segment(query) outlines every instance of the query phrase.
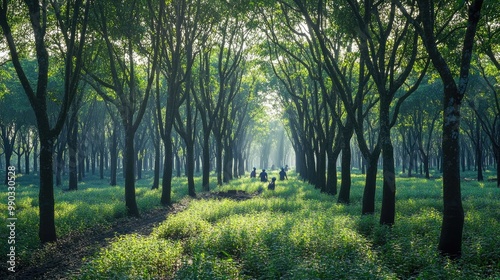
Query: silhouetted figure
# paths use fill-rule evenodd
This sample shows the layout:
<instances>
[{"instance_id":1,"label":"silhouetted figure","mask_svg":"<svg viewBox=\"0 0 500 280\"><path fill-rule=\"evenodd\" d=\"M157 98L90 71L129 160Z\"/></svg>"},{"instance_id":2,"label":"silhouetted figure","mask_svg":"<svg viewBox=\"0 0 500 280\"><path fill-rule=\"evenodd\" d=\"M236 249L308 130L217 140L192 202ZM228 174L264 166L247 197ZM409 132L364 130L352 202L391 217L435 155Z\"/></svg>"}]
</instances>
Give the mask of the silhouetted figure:
<instances>
[{"instance_id":1,"label":"silhouetted figure","mask_svg":"<svg viewBox=\"0 0 500 280\"><path fill-rule=\"evenodd\" d=\"M266 169L263 169L259 176L260 176L261 183L262 182L267 182L268 180L268 176L265 170Z\"/></svg>"},{"instance_id":2,"label":"silhouetted figure","mask_svg":"<svg viewBox=\"0 0 500 280\"><path fill-rule=\"evenodd\" d=\"M254 167L250 174L250 178L256 178L256 168Z\"/></svg>"},{"instance_id":3,"label":"silhouetted figure","mask_svg":"<svg viewBox=\"0 0 500 280\"><path fill-rule=\"evenodd\" d=\"M268 185L268 190L273 190L274 192L275 188L275 184L276 178L274 177L273 176L272 180Z\"/></svg>"},{"instance_id":4,"label":"silhouetted figure","mask_svg":"<svg viewBox=\"0 0 500 280\"><path fill-rule=\"evenodd\" d=\"M287 165L285 165L285 172L288 172L289 168L289 166Z\"/></svg>"},{"instance_id":5,"label":"silhouetted figure","mask_svg":"<svg viewBox=\"0 0 500 280\"><path fill-rule=\"evenodd\" d=\"M286 172L284 168L283 167L279 173L280 179L281 180L289 179L287 177L287 176Z\"/></svg>"}]
</instances>

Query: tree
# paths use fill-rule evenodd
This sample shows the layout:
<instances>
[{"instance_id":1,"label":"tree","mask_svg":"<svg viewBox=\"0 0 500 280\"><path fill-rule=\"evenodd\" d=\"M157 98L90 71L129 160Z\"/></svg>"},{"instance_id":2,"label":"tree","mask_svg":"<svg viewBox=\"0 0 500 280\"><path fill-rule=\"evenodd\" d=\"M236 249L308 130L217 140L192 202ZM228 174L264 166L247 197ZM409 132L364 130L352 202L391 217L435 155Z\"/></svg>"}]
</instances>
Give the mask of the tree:
<instances>
[{"instance_id":1,"label":"tree","mask_svg":"<svg viewBox=\"0 0 500 280\"><path fill-rule=\"evenodd\" d=\"M436 128L439 123L438 119L441 112L440 108L439 89L442 85L436 81L427 81L427 83L423 82L415 93L402 105L401 110L402 118L407 120L406 125L412 129L416 142L416 148L423 164L425 176L428 180L430 177L430 160L431 150L435 141L434 138Z\"/></svg>"},{"instance_id":2,"label":"tree","mask_svg":"<svg viewBox=\"0 0 500 280\"><path fill-rule=\"evenodd\" d=\"M340 145L334 144L335 134L337 140L346 139L342 143L350 142L350 136L341 139L342 128L346 128L338 114L337 100L335 92L323 68L322 55L315 37L307 36L313 33L309 24L301 28L300 25L306 11L301 3L294 3L298 8L293 8L291 3L283 1L274 9L262 9L261 13L266 23L265 30L269 42L265 48L269 48L270 64L274 73L284 88L276 90L282 94L282 103L289 120L290 132L296 151L298 171L303 179L307 180L323 191L332 194L336 194L336 183L337 179L336 168L336 159L340 152ZM343 198L350 191L344 186L350 186L350 175L348 171L342 181ZM346 150L342 159L349 161L350 152ZM343 42L334 46L339 48ZM340 132L336 131L338 126Z\"/></svg>"},{"instance_id":3,"label":"tree","mask_svg":"<svg viewBox=\"0 0 500 280\"><path fill-rule=\"evenodd\" d=\"M382 150L384 183L383 184L383 195L380 224L394 225L396 184L394 154L390 131L396 122L400 106L418 87L424 75L425 70L420 73L420 77L414 82L412 86L404 89L403 87L412 73L418 55L418 34L412 30L410 22L398 14L398 10L394 1L390 3L366 1L362 10L356 1L348 1L359 27L357 39L361 52L361 59L364 60L379 94L379 119L380 131L379 138ZM395 96L402 89L406 91L399 96Z\"/></svg>"},{"instance_id":4,"label":"tree","mask_svg":"<svg viewBox=\"0 0 500 280\"><path fill-rule=\"evenodd\" d=\"M96 3L94 13L96 19L95 24L95 31L98 36L94 36L94 42L98 47L102 46L102 51L98 49L93 60L109 67L105 69L86 69L87 74L92 78L90 81L92 86L103 99L115 106L119 113L124 131L124 154L125 200L128 216L140 216L136 201L135 192L135 150L134 143L135 135L145 113L155 77L158 58L158 34L153 32L152 28L145 23L148 19L144 19L145 13L143 5L139 0L125 3L119 3L115 2L111 5L106 5L102 2ZM142 66L138 56L147 61ZM141 83L142 77L146 80L145 85Z\"/></svg>"},{"instance_id":5,"label":"tree","mask_svg":"<svg viewBox=\"0 0 500 280\"><path fill-rule=\"evenodd\" d=\"M18 77L35 113L41 148L40 153L40 170L39 211L40 222L39 229L39 237L42 243L51 242L57 240L54 217L53 166L53 147L55 139L61 131L69 108L73 100L80 77L82 62L82 52L84 48L85 38L88 19L88 13L91 1L76 0L67 2L65 6L66 13L62 15L57 1L42 1L28 0L24 1L27 12L23 15L29 18L30 26L33 37L38 69L36 88L31 84L21 63L18 38L14 38L12 28L13 13L8 13L9 10L14 8L9 1L3 0L0 9L0 25L8 45L10 56ZM66 58L64 66L65 72L64 84L65 88L56 122L52 125L47 111L48 99L47 85L49 74L49 68L48 35L60 34L64 39ZM55 14L56 20L47 20L50 12Z\"/></svg>"},{"instance_id":6,"label":"tree","mask_svg":"<svg viewBox=\"0 0 500 280\"><path fill-rule=\"evenodd\" d=\"M453 259L461 257L461 249L464 220L464 213L461 196L459 143L460 113L461 103L466 93L476 33L480 18L483 2L482 0L467 1L448 4L453 12L449 14L444 14L451 9L442 9L437 5L447 5L424 0L418 0L418 18L414 13L410 14L403 5L399 5L400 9L413 24L421 38L433 65L443 82L444 93L443 102L443 137L442 141L443 157L443 220L438 248L441 253ZM461 30L452 25L451 33L447 28L456 12L460 12L467 8L466 27L460 44L461 48L458 71L451 67L455 58L445 56L441 44L455 30Z\"/></svg>"},{"instance_id":7,"label":"tree","mask_svg":"<svg viewBox=\"0 0 500 280\"><path fill-rule=\"evenodd\" d=\"M483 9L484 24L479 27L478 33L479 43L478 50L480 54L477 60L478 67L482 75L487 88L486 92L490 93L491 103L495 105L490 107L487 111L476 110L474 105L472 106L478 118L483 129L493 146L493 153L496 160L497 172L497 185L500 189L500 103L498 85L498 74L500 71L499 42L500 38L500 29L496 22L498 22L500 15L496 12L500 4L496 1L488 1Z\"/></svg>"},{"instance_id":8,"label":"tree","mask_svg":"<svg viewBox=\"0 0 500 280\"><path fill-rule=\"evenodd\" d=\"M17 78L12 76L15 71L11 63L5 63L2 68L6 71L3 73L3 84L5 87L0 87L0 138L2 142L6 167L7 169L11 164L11 158L15 149L15 144L19 134L22 129L28 129L34 122L34 115L28 102L22 92L23 90L16 80ZM32 79L36 72L35 69L34 61L25 60L22 63L27 70L28 75ZM7 171L5 174L5 184L7 184Z\"/></svg>"}]
</instances>

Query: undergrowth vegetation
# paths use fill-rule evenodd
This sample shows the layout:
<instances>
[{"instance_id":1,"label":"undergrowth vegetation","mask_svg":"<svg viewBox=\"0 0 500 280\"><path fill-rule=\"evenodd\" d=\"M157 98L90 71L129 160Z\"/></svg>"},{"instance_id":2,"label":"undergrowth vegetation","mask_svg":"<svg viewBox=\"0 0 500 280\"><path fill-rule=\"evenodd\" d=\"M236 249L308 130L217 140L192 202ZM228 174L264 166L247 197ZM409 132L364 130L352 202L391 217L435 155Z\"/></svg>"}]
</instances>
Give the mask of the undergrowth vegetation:
<instances>
[{"instance_id":1,"label":"undergrowth vegetation","mask_svg":"<svg viewBox=\"0 0 500 280\"><path fill-rule=\"evenodd\" d=\"M242 202L229 199L211 200L192 200L185 211L170 216L154 230L151 236L129 236L116 239L111 246L89 260L82 270L81 279L323 279L500 279L500 191L494 183L464 182L462 186L466 216L463 243L463 258L453 262L440 257L436 249L440 230L442 215L441 181L437 179L405 178L398 179L396 224L391 228L378 225L378 216L361 216L361 197L363 186L363 175L354 175L350 205L338 205L335 199L294 178L285 182L277 182L276 192L265 190L257 197ZM221 191L236 189L252 193L265 186L261 183L244 177L214 190ZM382 200L378 191L377 201Z\"/></svg>"},{"instance_id":2,"label":"undergrowth vegetation","mask_svg":"<svg viewBox=\"0 0 500 280\"><path fill-rule=\"evenodd\" d=\"M89 175L85 180L79 183L77 191L66 191L64 186L54 188L55 196L55 218L57 234L60 239L70 234L77 234L91 228L101 227L106 228L115 220L126 216L123 182L119 180L117 186L110 186L107 180L102 180ZM20 175L16 180L16 252L19 262L30 262L31 255L40 245L38 237L39 220L38 215L38 177L30 175L26 176ZM138 206L141 212L150 210L160 206L161 190L150 190L152 183L152 179L143 179L136 182L136 193ZM183 178L175 178L173 182L173 191L172 197L175 202L187 195L187 185ZM0 218L5 221L7 217L7 192L0 192ZM3 260L10 245L6 242L1 242ZM8 236L8 228L3 225L0 229L0 236Z\"/></svg>"}]
</instances>

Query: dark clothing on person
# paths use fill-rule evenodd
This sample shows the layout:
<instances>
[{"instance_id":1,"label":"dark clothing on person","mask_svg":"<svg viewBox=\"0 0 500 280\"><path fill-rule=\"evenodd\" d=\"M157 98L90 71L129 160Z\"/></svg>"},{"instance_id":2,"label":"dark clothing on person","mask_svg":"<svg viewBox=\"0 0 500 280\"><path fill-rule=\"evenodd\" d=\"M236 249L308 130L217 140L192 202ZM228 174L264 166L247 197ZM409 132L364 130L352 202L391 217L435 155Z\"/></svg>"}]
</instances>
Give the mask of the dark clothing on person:
<instances>
[{"instance_id":1,"label":"dark clothing on person","mask_svg":"<svg viewBox=\"0 0 500 280\"><path fill-rule=\"evenodd\" d=\"M279 172L280 180L283 180L288 179L286 173L284 169L283 169Z\"/></svg>"},{"instance_id":2,"label":"dark clothing on person","mask_svg":"<svg viewBox=\"0 0 500 280\"><path fill-rule=\"evenodd\" d=\"M255 168L252 172L251 170L250 177L251 178L256 178L256 171Z\"/></svg>"},{"instance_id":3,"label":"dark clothing on person","mask_svg":"<svg viewBox=\"0 0 500 280\"><path fill-rule=\"evenodd\" d=\"M264 169L260 174L260 176L259 174L261 182L267 182L268 180L268 176L266 172L265 171Z\"/></svg>"},{"instance_id":4,"label":"dark clothing on person","mask_svg":"<svg viewBox=\"0 0 500 280\"><path fill-rule=\"evenodd\" d=\"M276 178L274 177L273 176L272 180L268 185L268 190L273 190L274 192L275 188L275 184Z\"/></svg>"}]
</instances>

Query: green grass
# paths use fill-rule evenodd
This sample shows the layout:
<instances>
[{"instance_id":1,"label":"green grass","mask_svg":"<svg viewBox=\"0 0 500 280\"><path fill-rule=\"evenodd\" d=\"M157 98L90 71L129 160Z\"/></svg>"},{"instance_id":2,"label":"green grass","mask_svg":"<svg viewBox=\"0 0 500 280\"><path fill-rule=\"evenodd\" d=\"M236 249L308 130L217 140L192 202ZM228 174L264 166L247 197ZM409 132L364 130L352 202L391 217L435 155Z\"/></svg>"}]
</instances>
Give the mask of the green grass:
<instances>
[{"instance_id":1,"label":"green grass","mask_svg":"<svg viewBox=\"0 0 500 280\"><path fill-rule=\"evenodd\" d=\"M155 229L150 237L126 237L116 240L110 248L104 249L87 263L82 272L82 279L161 279L165 278L184 279L500 279L500 192L495 183L466 182L462 186L466 219L463 241L463 256L461 260L452 262L440 257L436 249L440 231L442 200L440 179L426 180L422 178L398 178L396 223L393 228L378 225L378 215L361 217L361 196L363 188L363 175L354 174L350 206L336 204L336 198L319 193L316 189L293 178L286 182L277 182L277 189L273 192L265 190L259 197L244 201L222 200L193 200L186 210L170 217ZM265 184L243 178L215 190L241 189L250 192L256 191ZM381 193L378 189L377 202L380 202Z\"/></svg>"},{"instance_id":2,"label":"green grass","mask_svg":"<svg viewBox=\"0 0 500 280\"><path fill-rule=\"evenodd\" d=\"M110 186L106 179L102 180L93 176L87 176L83 182L79 182L78 191L64 191L68 186L55 187L55 218L57 234L60 238L70 234L78 233L90 228L101 227L108 227L111 222L126 215L124 196L123 178L118 178L118 186ZM38 177L30 175L26 176L20 175L16 180L16 250L17 260L30 263L30 257L33 251L40 247L38 236L39 221L38 214ZM161 190L150 190L153 180L149 178L136 181L136 194L138 206L141 212L150 210L160 206ZM187 195L187 185L184 178L173 178L172 200L178 201ZM4 222L7 217L7 194L6 189L0 193L0 217ZM2 261L4 260L10 246L5 237L5 242L1 242ZM5 225L0 230L0 236L8 236L8 229Z\"/></svg>"}]
</instances>

